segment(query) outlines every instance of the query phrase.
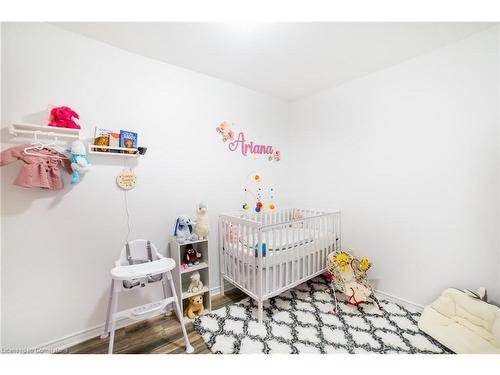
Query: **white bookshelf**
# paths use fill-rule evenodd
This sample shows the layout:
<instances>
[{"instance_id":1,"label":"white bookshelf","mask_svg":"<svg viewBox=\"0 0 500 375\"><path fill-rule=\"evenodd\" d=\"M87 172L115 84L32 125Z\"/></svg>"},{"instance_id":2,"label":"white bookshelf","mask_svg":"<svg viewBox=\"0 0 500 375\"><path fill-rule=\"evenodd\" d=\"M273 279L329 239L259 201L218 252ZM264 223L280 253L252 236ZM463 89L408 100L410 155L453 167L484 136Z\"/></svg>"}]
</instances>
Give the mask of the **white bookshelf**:
<instances>
[{"instance_id":1,"label":"white bookshelf","mask_svg":"<svg viewBox=\"0 0 500 375\"><path fill-rule=\"evenodd\" d=\"M193 296L200 294L203 294L205 313L211 310L211 301L212 293L210 289L210 274L209 261L208 240L200 240L179 244L174 236L172 236L169 241L170 249L170 257L175 260L176 266L172 271L176 291L183 314L189 303L188 299ZM191 245L202 253L202 257L199 264L183 269L180 268L184 263L182 259L183 257L186 245ZM188 293L187 290L191 281L190 278L191 274L196 271L200 272L201 280L204 286L201 292ZM184 317L185 321L192 321L188 318Z\"/></svg>"},{"instance_id":2,"label":"white bookshelf","mask_svg":"<svg viewBox=\"0 0 500 375\"><path fill-rule=\"evenodd\" d=\"M114 156L133 157L137 157L140 155L137 148L133 148L115 147L97 145L93 144L88 144L88 154L96 154L108 156ZM108 151L102 151L106 149Z\"/></svg>"}]
</instances>

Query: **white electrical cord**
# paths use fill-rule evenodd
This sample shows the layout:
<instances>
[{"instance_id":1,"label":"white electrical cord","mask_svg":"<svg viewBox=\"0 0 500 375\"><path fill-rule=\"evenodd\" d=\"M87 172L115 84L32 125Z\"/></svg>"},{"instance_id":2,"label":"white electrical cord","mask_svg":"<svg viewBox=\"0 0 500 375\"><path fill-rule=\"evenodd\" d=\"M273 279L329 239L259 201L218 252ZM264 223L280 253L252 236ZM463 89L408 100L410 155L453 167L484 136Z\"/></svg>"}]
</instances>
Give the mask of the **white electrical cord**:
<instances>
[{"instance_id":1,"label":"white electrical cord","mask_svg":"<svg viewBox=\"0 0 500 375\"><path fill-rule=\"evenodd\" d=\"M131 230L130 221L130 217L128 205L127 194L127 190L124 190L124 200L125 210L127 221L127 229L126 244L129 240L129 238ZM124 157L124 168L128 168L127 162L128 158L126 157Z\"/></svg>"}]
</instances>

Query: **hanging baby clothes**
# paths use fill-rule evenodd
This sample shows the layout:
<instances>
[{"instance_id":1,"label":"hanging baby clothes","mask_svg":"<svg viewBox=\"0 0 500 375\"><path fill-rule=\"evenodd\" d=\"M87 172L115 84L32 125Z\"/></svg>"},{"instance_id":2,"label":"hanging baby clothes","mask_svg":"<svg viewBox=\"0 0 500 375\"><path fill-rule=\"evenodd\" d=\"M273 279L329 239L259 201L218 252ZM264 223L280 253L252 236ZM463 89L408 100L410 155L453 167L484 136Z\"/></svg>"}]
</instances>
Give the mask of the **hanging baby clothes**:
<instances>
[{"instance_id":1,"label":"hanging baby clothes","mask_svg":"<svg viewBox=\"0 0 500 375\"><path fill-rule=\"evenodd\" d=\"M24 149L31 146L28 144L17 146L0 152L0 166L4 166L17 160L22 160L24 164L14 182L14 185L30 188L31 187L37 187L54 190L58 189L62 189L64 185L61 173L61 168L65 170L67 173L72 174L71 162L65 155L53 149L45 148L35 151L42 155L49 155L53 157L31 155L24 152ZM54 157L64 157L60 159Z\"/></svg>"}]
</instances>

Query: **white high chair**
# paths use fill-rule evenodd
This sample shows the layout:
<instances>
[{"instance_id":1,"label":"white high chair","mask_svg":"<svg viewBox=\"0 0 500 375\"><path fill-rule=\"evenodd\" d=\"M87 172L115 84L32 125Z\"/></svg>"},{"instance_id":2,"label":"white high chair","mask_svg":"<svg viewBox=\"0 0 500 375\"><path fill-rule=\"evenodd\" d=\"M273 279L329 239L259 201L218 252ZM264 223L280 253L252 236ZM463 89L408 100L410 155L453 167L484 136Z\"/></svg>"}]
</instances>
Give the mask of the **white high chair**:
<instances>
[{"instance_id":1,"label":"white high chair","mask_svg":"<svg viewBox=\"0 0 500 375\"><path fill-rule=\"evenodd\" d=\"M153 243L146 240L137 239L128 243L129 249L126 244L121 252L120 257L115 263L115 267L110 271L112 279L107 315L104 331L100 338L106 338L110 332L108 354L112 354L113 350L116 323L118 319L126 317L137 321L153 317L167 312L167 308L171 303L175 304L175 311L183 332L187 353L191 353L195 350L190 344L183 320L182 313L176 294L171 272L175 265L175 260L163 256L159 253ZM163 287L164 299L117 312L118 296L121 291L129 291L138 287L143 287L151 283L155 283L161 281ZM168 296L167 287L167 279L170 284L171 296ZM111 322L111 329L108 328Z\"/></svg>"}]
</instances>

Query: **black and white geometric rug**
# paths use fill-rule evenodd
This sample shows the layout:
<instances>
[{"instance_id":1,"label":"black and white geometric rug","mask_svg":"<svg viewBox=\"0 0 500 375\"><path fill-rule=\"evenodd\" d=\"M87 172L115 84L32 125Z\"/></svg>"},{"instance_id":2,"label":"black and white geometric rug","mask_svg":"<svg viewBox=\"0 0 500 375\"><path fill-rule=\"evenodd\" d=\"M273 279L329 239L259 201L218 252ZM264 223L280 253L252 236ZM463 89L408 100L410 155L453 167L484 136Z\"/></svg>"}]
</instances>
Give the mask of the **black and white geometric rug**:
<instances>
[{"instance_id":1,"label":"black and white geometric rug","mask_svg":"<svg viewBox=\"0 0 500 375\"><path fill-rule=\"evenodd\" d=\"M359 309L348 303L343 295L337 293L340 313L333 313L334 304L332 295L326 292L327 282L325 278L318 277L267 301L264 305L264 322L260 324L256 320L257 310L255 302L250 298L246 298L239 303L228 305L196 319L193 324L196 330L203 338L207 345L213 353L241 354L264 353L288 353L292 354L303 353L451 353L449 350L418 329L417 324L420 313L410 311L399 305L386 301L380 301L384 309L380 311L376 305L360 305Z\"/></svg>"}]
</instances>

